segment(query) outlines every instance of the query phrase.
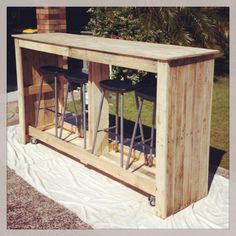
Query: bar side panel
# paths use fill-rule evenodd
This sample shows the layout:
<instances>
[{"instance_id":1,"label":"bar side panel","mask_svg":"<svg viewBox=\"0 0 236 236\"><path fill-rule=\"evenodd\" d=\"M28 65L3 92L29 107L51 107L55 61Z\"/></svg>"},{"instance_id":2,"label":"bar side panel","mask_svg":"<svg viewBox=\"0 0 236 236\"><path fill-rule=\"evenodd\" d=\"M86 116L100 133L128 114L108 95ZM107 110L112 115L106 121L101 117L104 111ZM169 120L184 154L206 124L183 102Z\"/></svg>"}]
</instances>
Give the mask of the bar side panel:
<instances>
[{"instance_id":1,"label":"bar side panel","mask_svg":"<svg viewBox=\"0 0 236 236\"><path fill-rule=\"evenodd\" d=\"M209 150L210 138L210 128L211 108L213 77L214 63L214 59L202 60L194 59L196 60L190 60L184 64L176 62L170 64L169 77L163 78L159 78L158 91L165 95L166 100L162 99L162 95L158 94L159 103L166 103L157 107L157 113L160 120L161 116L163 128L157 121L157 145L160 150L157 150L157 178L156 182L157 188L157 214L163 218L175 213L206 196L208 192ZM168 78L170 80L165 83L160 80ZM166 68L166 72L158 75L169 74ZM165 121L167 124L166 132L164 132L165 127Z\"/></svg>"}]
</instances>

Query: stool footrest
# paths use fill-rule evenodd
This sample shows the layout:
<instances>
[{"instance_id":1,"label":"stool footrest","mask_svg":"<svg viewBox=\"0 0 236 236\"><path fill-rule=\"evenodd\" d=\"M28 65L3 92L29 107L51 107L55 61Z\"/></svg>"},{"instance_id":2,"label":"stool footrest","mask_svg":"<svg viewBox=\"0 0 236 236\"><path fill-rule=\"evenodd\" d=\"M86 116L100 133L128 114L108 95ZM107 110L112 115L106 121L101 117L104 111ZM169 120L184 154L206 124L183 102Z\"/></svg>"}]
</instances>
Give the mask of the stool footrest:
<instances>
[{"instance_id":1,"label":"stool footrest","mask_svg":"<svg viewBox=\"0 0 236 236\"><path fill-rule=\"evenodd\" d=\"M99 130L96 132L101 132L101 131L105 132L109 132L109 130L117 128L115 127L117 126L113 126L111 127Z\"/></svg>"},{"instance_id":2,"label":"stool footrest","mask_svg":"<svg viewBox=\"0 0 236 236\"><path fill-rule=\"evenodd\" d=\"M151 141L151 138L147 139L143 141L136 142L133 146L140 145L140 144L146 146L151 146L149 144L145 144L146 142Z\"/></svg>"},{"instance_id":3,"label":"stool footrest","mask_svg":"<svg viewBox=\"0 0 236 236\"><path fill-rule=\"evenodd\" d=\"M55 113L55 110L54 109L50 109L50 107L42 108L43 107L39 108L39 110L43 110L42 109ZM61 112L58 112L58 116L62 116ZM54 108L54 107L53 106L53 108Z\"/></svg>"}]
</instances>

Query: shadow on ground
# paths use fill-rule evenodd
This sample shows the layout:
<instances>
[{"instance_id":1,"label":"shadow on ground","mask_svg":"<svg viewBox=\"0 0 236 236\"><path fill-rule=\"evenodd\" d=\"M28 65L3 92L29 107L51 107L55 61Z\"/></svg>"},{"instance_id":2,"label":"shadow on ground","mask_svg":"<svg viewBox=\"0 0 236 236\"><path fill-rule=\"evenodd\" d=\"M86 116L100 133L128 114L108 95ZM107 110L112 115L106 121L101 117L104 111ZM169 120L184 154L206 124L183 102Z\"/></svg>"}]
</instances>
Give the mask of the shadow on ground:
<instances>
[{"instance_id":1,"label":"shadow on ground","mask_svg":"<svg viewBox=\"0 0 236 236\"><path fill-rule=\"evenodd\" d=\"M219 167L224 154L227 153L224 150L218 149L211 146L209 150L209 177L208 181L209 187L208 187L209 189L212 183L213 179L213 178L217 171L218 167Z\"/></svg>"}]
</instances>

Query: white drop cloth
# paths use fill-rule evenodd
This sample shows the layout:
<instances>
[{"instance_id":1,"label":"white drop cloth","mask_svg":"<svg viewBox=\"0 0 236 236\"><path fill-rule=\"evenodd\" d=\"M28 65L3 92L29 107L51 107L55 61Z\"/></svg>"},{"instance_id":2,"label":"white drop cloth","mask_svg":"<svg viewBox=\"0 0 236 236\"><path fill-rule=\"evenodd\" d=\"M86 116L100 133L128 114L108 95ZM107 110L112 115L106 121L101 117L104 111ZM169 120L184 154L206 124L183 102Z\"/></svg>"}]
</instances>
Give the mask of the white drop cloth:
<instances>
[{"instance_id":1,"label":"white drop cloth","mask_svg":"<svg viewBox=\"0 0 236 236\"><path fill-rule=\"evenodd\" d=\"M7 163L10 168L41 193L50 198L74 212L85 222L97 229L132 228L151 228L149 229L162 228L228 228L229 221L228 217L229 209L229 181L221 176L215 175L207 197L203 199L170 217L164 220L154 215L154 207L150 207L146 197L111 179L93 170L87 168L81 164L41 144L33 145L31 144L23 145L18 142L18 125L8 127L8 150Z\"/></svg>"}]
</instances>

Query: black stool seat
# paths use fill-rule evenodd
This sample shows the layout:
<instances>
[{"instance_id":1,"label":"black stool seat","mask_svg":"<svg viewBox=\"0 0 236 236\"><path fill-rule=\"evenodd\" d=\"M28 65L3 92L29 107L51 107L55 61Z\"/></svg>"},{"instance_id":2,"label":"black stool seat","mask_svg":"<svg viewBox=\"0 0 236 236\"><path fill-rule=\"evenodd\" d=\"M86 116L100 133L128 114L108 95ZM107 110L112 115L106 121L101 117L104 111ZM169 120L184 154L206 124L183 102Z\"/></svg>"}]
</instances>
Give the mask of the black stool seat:
<instances>
[{"instance_id":1,"label":"black stool seat","mask_svg":"<svg viewBox=\"0 0 236 236\"><path fill-rule=\"evenodd\" d=\"M64 75L67 80L69 81L67 82L80 84L83 83L87 83L88 81L88 75L79 71L68 71L68 70L64 72Z\"/></svg>"},{"instance_id":2,"label":"black stool seat","mask_svg":"<svg viewBox=\"0 0 236 236\"><path fill-rule=\"evenodd\" d=\"M136 91L136 95L143 99L153 102L157 101L156 100L156 87L154 86L150 87L150 86L146 87L143 87L137 90Z\"/></svg>"},{"instance_id":3,"label":"black stool seat","mask_svg":"<svg viewBox=\"0 0 236 236\"><path fill-rule=\"evenodd\" d=\"M129 92L134 90L139 86L135 85L132 85L132 84L131 80L130 82L128 81L115 79L111 80L110 79L106 80L100 81L100 84L101 88L111 91L121 93Z\"/></svg>"},{"instance_id":4,"label":"black stool seat","mask_svg":"<svg viewBox=\"0 0 236 236\"><path fill-rule=\"evenodd\" d=\"M39 68L39 73L42 75L48 75L55 76L59 74L64 72L64 69L60 68L61 67L54 66L48 65L50 66L43 66Z\"/></svg>"},{"instance_id":5,"label":"black stool seat","mask_svg":"<svg viewBox=\"0 0 236 236\"><path fill-rule=\"evenodd\" d=\"M67 80L67 81L70 85L69 88L70 92L71 90L75 90L79 87L81 87L81 85L87 83L88 81L88 75L79 71L68 71L68 70L64 72L64 75Z\"/></svg>"}]
</instances>

